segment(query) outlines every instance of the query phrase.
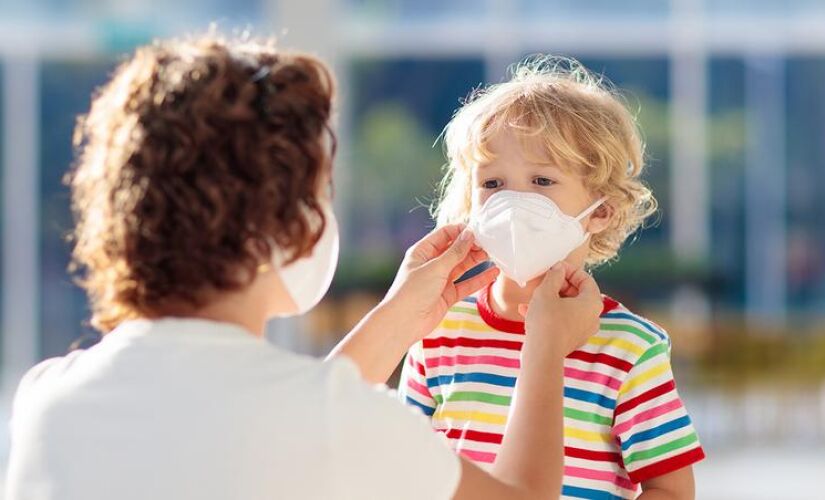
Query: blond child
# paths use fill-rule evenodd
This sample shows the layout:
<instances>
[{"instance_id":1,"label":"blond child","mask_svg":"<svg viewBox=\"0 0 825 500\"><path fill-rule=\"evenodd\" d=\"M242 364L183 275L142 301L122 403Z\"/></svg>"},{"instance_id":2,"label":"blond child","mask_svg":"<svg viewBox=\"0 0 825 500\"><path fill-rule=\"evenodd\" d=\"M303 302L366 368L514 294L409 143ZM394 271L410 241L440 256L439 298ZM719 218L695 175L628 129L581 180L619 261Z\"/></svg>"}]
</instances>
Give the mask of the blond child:
<instances>
[{"instance_id":1,"label":"blond child","mask_svg":"<svg viewBox=\"0 0 825 500\"><path fill-rule=\"evenodd\" d=\"M433 427L447 436L456 451L486 468L496 460L519 372L526 306L549 268L560 261L569 268L592 268L616 257L621 244L657 209L654 197L640 179L644 163L644 150L635 121L615 92L573 60L540 58L517 65L511 80L476 91L446 127L445 140L449 163L436 213L439 225L465 221L501 273L492 285L454 305L436 329L409 351L399 387L401 398L430 416ZM693 498L692 464L705 457L694 428L676 389L670 363L670 340L665 330L604 295L599 327L583 346L570 346L564 365L564 439L565 445L563 498L635 498L641 485L641 498ZM576 294L575 284L567 283L561 294Z\"/></svg>"}]
</instances>

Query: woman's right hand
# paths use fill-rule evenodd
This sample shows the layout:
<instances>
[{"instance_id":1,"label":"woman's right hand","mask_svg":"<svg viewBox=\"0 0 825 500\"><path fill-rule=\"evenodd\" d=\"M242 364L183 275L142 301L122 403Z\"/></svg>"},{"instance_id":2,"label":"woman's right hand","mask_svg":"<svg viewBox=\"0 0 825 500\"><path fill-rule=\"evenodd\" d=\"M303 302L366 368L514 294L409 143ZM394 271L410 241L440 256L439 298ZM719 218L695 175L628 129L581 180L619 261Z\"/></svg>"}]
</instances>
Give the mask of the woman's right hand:
<instances>
[{"instance_id":1,"label":"woman's right hand","mask_svg":"<svg viewBox=\"0 0 825 500\"><path fill-rule=\"evenodd\" d=\"M412 336L409 340L411 344L429 334L444 317L450 307L460 300L476 292L494 281L499 272L497 268L492 267L464 281L456 283L457 279L468 270L488 259L486 253L475 245L473 233L462 224L454 224L437 228L409 248L384 302L404 311L398 318L409 329Z\"/></svg>"},{"instance_id":2,"label":"woman's right hand","mask_svg":"<svg viewBox=\"0 0 825 500\"><path fill-rule=\"evenodd\" d=\"M410 346L431 332L443 318L450 307L459 300L477 291L494 280L498 272L497 268L491 268L459 283L455 282L462 274L488 258L482 250L474 246L472 234L461 225L449 225L435 230L423 238L408 250L393 284L383 301L366 316L330 353L329 358L345 355L358 365L364 379L373 383L385 383Z\"/></svg>"},{"instance_id":3,"label":"woman's right hand","mask_svg":"<svg viewBox=\"0 0 825 500\"><path fill-rule=\"evenodd\" d=\"M600 314L602 310L602 298L598 286L593 278L582 268L575 268L563 260L550 269L542 282L535 290L529 305L522 305L519 310L525 317L527 335L534 348L555 350L566 355L580 347L590 337L598 331Z\"/></svg>"}]
</instances>

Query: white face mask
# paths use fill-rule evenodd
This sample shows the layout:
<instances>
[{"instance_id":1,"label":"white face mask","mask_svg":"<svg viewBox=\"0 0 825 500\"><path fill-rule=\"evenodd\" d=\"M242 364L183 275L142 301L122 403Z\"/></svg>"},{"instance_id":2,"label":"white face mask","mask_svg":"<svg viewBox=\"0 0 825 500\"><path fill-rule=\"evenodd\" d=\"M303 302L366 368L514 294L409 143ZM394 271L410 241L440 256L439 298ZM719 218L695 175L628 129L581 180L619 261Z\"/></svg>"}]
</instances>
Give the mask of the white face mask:
<instances>
[{"instance_id":1,"label":"white face mask","mask_svg":"<svg viewBox=\"0 0 825 500\"><path fill-rule=\"evenodd\" d=\"M588 236L580 221L603 203L604 198L598 200L576 217L568 216L548 197L534 193L503 190L492 195L471 218L470 226L478 244L505 275L523 287L531 280L543 274L554 265L565 258L575 249L585 242Z\"/></svg>"},{"instance_id":2,"label":"white face mask","mask_svg":"<svg viewBox=\"0 0 825 500\"><path fill-rule=\"evenodd\" d=\"M318 304L328 290L337 266L339 250L339 234L337 221L331 207L323 202L322 207L326 221L326 226L320 238L312 250L311 254L297 260L283 268L279 268L280 257L277 252L273 259L273 263L278 272L287 291L297 306L297 311L283 316L304 314Z\"/></svg>"}]
</instances>

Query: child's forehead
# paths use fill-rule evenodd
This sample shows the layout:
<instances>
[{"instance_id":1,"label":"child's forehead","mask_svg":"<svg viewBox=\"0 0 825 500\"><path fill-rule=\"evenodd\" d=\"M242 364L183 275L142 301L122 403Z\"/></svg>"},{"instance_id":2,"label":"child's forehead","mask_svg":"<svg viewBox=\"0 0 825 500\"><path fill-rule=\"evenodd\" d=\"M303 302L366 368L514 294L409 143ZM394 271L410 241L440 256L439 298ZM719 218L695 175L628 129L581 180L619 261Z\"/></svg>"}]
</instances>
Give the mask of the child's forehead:
<instances>
[{"instance_id":1,"label":"child's forehead","mask_svg":"<svg viewBox=\"0 0 825 500\"><path fill-rule=\"evenodd\" d=\"M574 166L558 157L549 146L547 139L539 134L529 134L510 127L499 127L495 130L491 130L480 146L484 153L477 156L474 166L481 170L501 163L527 165L525 166L545 167L567 173L576 172Z\"/></svg>"}]
</instances>

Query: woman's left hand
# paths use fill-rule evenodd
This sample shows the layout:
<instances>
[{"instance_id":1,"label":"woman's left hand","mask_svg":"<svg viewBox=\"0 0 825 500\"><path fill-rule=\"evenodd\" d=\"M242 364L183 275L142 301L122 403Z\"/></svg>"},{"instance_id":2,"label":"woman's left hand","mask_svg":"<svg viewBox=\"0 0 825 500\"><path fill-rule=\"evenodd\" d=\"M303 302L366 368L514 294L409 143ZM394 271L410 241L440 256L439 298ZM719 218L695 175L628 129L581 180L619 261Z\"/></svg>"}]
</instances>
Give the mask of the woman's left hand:
<instances>
[{"instance_id":1,"label":"woman's left hand","mask_svg":"<svg viewBox=\"0 0 825 500\"><path fill-rule=\"evenodd\" d=\"M443 318L450 307L460 300L483 288L495 279L499 271L495 266L459 283L454 282L468 270L488 259L486 253L474 244L473 233L462 224L454 224L437 228L408 249L394 281L383 302L386 306L403 310L412 335L411 343L419 340L431 332Z\"/></svg>"}]
</instances>

